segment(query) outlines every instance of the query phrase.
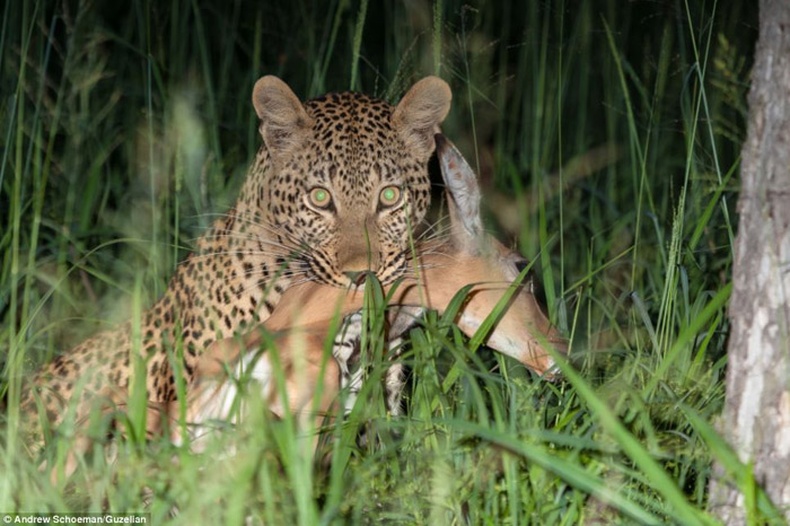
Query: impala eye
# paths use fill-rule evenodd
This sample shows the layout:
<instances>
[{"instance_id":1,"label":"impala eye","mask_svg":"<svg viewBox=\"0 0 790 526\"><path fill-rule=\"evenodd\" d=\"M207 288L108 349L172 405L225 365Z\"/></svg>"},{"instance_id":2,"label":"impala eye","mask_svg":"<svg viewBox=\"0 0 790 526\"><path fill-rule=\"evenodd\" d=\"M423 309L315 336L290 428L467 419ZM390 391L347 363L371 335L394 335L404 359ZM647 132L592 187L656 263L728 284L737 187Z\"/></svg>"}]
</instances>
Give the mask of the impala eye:
<instances>
[{"instance_id":1,"label":"impala eye","mask_svg":"<svg viewBox=\"0 0 790 526\"><path fill-rule=\"evenodd\" d=\"M329 207L331 203L331 196L328 190L322 187L316 187L311 190L309 194L309 198L310 204L317 208L324 209Z\"/></svg>"},{"instance_id":2,"label":"impala eye","mask_svg":"<svg viewBox=\"0 0 790 526\"><path fill-rule=\"evenodd\" d=\"M402 193L401 189L397 186L387 186L381 190L380 194L379 199L380 204L385 207L392 207L396 205L401 201Z\"/></svg>"}]
</instances>

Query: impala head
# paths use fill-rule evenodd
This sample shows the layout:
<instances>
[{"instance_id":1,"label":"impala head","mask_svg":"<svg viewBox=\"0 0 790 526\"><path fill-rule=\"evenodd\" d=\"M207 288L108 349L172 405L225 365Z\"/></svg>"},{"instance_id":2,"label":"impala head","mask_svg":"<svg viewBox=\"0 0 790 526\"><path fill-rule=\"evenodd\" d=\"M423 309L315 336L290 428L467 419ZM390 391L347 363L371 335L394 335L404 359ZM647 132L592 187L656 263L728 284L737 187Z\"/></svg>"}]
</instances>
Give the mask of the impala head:
<instances>
[{"instance_id":1,"label":"impala head","mask_svg":"<svg viewBox=\"0 0 790 526\"><path fill-rule=\"evenodd\" d=\"M430 188L427 164L435 148L434 136L450 108L451 93L446 83L437 77L428 77L416 83L395 107L383 101L356 93L333 93L302 103L285 83L273 76L265 76L255 84L253 98L270 167L258 193L256 207L266 223L274 228L281 244L293 248L291 269L310 280L342 287L355 283L362 272L373 271L383 283L390 283L404 273L410 229L420 224L429 206Z\"/></svg>"},{"instance_id":2,"label":"impala head","mask_svg":"<svg viewBox=\"0 0 790 526\"><path fill-rule=\"evenodd\" d=\"M432 255L429 250L421 262L428 269L425 278L425 288L434 298L434 304L439 299L436 294L449 284L451 288L440 293L449 298L453 288L457 291L461 285L475 283L457 322L467 334L473 333L494 309L509 287L514 286L515 290L504 312L489 335L485 343L492 348L517 359L536 372L551 376L554 363L547 345L564 354L567 350L567 342L549 322L534 294L531 277L527 276L521 283L517 281L529 262L518 253L507 248L483 230L480 214L480 192L475 173L454 145L441 135L436 135L437 152L446 189L451 226L451 238L449 250L450 261L439 253ZM450 273L457 273L451 279Z\"/></svg>"}]
</instances>

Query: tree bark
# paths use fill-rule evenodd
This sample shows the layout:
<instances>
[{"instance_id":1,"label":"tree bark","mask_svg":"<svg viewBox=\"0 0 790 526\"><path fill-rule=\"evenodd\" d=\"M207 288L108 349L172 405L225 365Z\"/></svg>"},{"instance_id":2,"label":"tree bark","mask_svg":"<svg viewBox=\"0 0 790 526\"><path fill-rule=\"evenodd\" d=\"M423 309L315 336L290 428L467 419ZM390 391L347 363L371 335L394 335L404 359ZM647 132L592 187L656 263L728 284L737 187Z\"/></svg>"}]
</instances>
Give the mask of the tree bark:
<instances>
[{"instance_id":1,"label":"tree bark","mask_svg":"<svg viewBox=\"0 0 790 526\"><path fill-rule=\"evenodd\" d=\"M738 204L740 218L735 247L732 296L729 309L731 323L725 405L721 430L744 463L752 462L755 480L790 521L790 308L787 301L790 296L790 3L786 0L760 0L759 34L749 96L750 111L747 138L743 148L741 167L741 191ZM723 477L723 469L716 465L710 488L709 509L726 524L746 525L743 494Z\"/></svg>"}]
</instances>

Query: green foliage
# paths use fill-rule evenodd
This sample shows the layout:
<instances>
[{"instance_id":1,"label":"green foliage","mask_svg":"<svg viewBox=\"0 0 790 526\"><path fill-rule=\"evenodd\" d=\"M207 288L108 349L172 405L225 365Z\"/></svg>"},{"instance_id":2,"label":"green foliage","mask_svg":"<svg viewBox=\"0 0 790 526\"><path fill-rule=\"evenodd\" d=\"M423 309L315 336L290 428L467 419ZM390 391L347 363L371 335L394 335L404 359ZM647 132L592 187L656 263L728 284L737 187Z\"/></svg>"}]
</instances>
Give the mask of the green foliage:
<instances>
[{"instance_id":1,"label":"green foliage","mask_svg":"<svg viewBox=\"0 0 790 526\"><path fill-rule=\"evenodd\" d=\"M756 33L756 16L751 3L582 1L578 2L374 2L345 0L288 2L97 2L23 0L2 5L0 23L0 393L7 399L0 430L0 511L139 511L147 491L154 523L241 523L248 515L267 524L366 523L449 524L712 523L704 508L712 460L719 459L748 496L754 522L779 520L751 478L712 429L722 404L738 163L745 127L748 72ZM100 446L80 460L82 467L68 484L53 485L27 455L16 431L20 385L39 365L99 328L131 317L165 290L168 275L213 217L231 205L259 141L249 95L255 79L266 73L280 75L303 97L351 87L395 101L415 79L439 73L454 89L453 109L443 129L479 172L491 225L534 260L552 318L572 340L571 357L561 365L567 380L552 384L463 338L448 316L431 315L411 335L411 349L403 358L412 370L403 418L386 417L379 382L370 382L349 418L326 425L329 464L310 460L311 438L299 435L293 417L274 422L263 409L198 456L162 441L141 441L141 404L128 414L128 440L113 442L117 459L108 464ZM58 434L50 457L61 463L71 438ZM362 427L378 439L360 447L355 438ZM387 367L380 347L373 378Z\"/></svg>"}]
</instances>

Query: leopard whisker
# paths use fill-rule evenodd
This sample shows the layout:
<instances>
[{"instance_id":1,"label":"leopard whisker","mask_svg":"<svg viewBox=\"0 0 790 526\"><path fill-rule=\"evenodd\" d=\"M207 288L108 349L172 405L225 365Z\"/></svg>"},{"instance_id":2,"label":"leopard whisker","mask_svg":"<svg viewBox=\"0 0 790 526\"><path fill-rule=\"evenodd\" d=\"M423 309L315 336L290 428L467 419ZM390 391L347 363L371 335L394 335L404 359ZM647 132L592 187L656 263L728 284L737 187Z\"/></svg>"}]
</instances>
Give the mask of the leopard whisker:
<instances>
[{"instance_id":1,"label":"leopard whisker","mask_svg":"<svg viewBox=\"0 0 790 526\"><path fill-rule=\"evenodd\" d=\"M423 242L434 238L434 236L440 236L449 231L450 231L449 224L449 215L446 214L439 217L434 221L428 224L415 238L416 241Z\"/></svg>"}]
</instances>

